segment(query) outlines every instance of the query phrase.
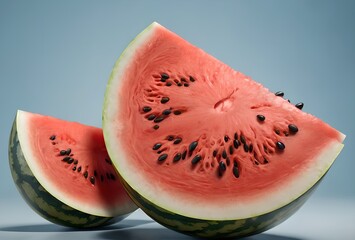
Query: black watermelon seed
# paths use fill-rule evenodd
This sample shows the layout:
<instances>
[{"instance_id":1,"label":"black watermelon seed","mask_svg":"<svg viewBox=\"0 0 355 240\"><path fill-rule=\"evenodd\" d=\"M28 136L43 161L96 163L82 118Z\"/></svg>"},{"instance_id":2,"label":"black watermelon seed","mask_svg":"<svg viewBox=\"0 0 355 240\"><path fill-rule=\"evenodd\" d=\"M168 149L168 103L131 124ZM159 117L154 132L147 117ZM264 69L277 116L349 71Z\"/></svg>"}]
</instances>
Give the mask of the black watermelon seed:
<instances>
[{"instance_id":1,"label":"black watermelon seed","mask_svg":"<svg viewBox=\"0 0 355 240\"><path fill-rule=\"evenodd\" d=\"M178 144L182 142L182 138L178 137L178 139L177 137L173 143L174 144Z\"/></svg>"},{"instance_id":2,"label":"black watermelon seed","mask_svg":"<svg viewBox=\"0 0 355 240\"><path fill-rule=\"evenodd\" d=\"M74 163L76 166L78 164L78 160L74 160L73 164Z\"/></svg>"},{"instance_id":3,"label":"black watermelon seed","mask_svg":"<svg viewBox=\"0 0 355 240\"><path fill-rule=\"evenodd\" d=\"M90 177L90 181L94 186L95 184L95 177L93 176Z\"/></svg>"},{"instance_id":4,"label":"black watermelon seed","mask_svg":"<svg viewBox=\"0 0 355 240\"><path fill-rule=\"evenodd\" d=\"M51 135L49 139L53 141L54 139L55 141L56 137L55 135Z\"/></svg>"},{"instance_id":5,"label":"black watermelon seed","mask_svg":"<svg viewBox=\"0 0 355 240\"><path fill-rule=\"evenodd\" d=\"M154 150L158 150L162 145L161 143L158 143L154 144L154 145L152 149Z\"/></svg>"},{"instance_id":6,"label":"black watermelon seed","mask_svg":"<svg viewBox=\"0 0 355 240\"><path fill-rule=\"evenodd\" d=\"M168 86L168 87L172 85L173 84L169 81L170 82L166 82L166 86Z\"/></svg>"},{"instance_id":7,"label":"black watermelon seed","mask_svg":"<svg viewBox=\"0 0 355 240\"><path fill-rule=\"evenodd\" d=\"M198 144L198 143L199 142L196 141L192 142L189 146L189 150L190 154L195 150Z\"/></svg>"},{"instance_id":8,"label":"black watermelon seed","mask_svg":"<svg viewBox=\"0 0 355 240\"><path fill-rule=\"evenodd\" d=\"M66 150L61 150L59 154L62 156L66 155Z\"/></svg>"},{"instance_id":9,"label":"black watermelon seed","mask_svg":"<svg viewBox=\"0 0 355 240\"><path fill-rule=\"evenodd\" d=\"M74 159L70 157L67 162L69 164L73 163L74 161Z\"/></svg>"},{"instance_id":10,"label":"black watermelon seed","mask_svg":"<svg viewBox=\"0 0 355 240\"><path fill-rule=\"evenodd\" d=\"M147 106L145 106L142 108L143 112L146 112L144 113L151 111L152 110L151 107Z\"/></svg>"},{"instance_id":11,"label":"black watermelon seed","mask_svg":"<svg viewBox=\"0 0 355 240\"><path fill-rule=\"evenodd\" d=\"M108 164L112 165L112 161L108 158L105 158L105 160Z\"/></svg>"},{"instance_id":12,"label":"black watermelon seed","mask_svg":"<svg viewBox=\"0 0 355 240\"><path fill-rule=\"evenodd\" d=\"M83 175L86 179L88 176L88 172L86 170Z\"/></svg>"},{"instance_id":13,"label":"black watermelon seed","mask_svg":"<svg viewBox=\"0 0 355 240\"><path fill-rule=\"evenodd\" d=\"M219 164L219 170L223 172L226 171L226 164L222 161L220 161Z\"/></svg>"},{"instance_id":14,"label":"black watermelon seed","mask_svg":"<svg viewBox=\"0 0 355 240\"><path fill-rule=\"evenodd\" d=\"M180 153L178 153L174 156L173 161L174 162L176 162L180 160L182 156L182 154Z\"/></svg>"},{"instance_id":15,"label":"black watermelon seed","mask_svg":"<svg viewBox=\"0 0 355 240\"><path fill-rule=\"evenodd\" d=\"M251 143L249 146L249 152L252 152L253 150L253 145Z\"/></svg>"},{"instance_id":16,"label":"black watermelon seed","mask_svg":"<svg viewBox=\"0 0 355 240\"><path fill-rule=\"evenodd\" d=\"M183 85L180 81L178 84L177 82L177 86L181 87Z\"/></svg>"},{"instance_id":17,"label":"black watermelon seed","mask_svg":"<svg viewBox=\"0 0 355 240\"><path fill-rule=\"evenodd\" d=\"M63 158L62 161L67 162L68 162L68 160L72 157L67 156Z\"/></svg>"},{"instance_id":18,"label":"black watermelon seed","mask_svg":"<svg viewBox=\"0 0 355 240\"><path fill-rule=\"evenodd\" d=\"M229 148L229 153L232 155L234 151L234 149L232 145L230 145Z\"/></svg>"},{"instance_id":19,"label":"black watermelon seed","mask_svg":"<svg viewBox=\"0 0 355 240\"><path fill-rule=\"evenodd\" d=\"M76 166L75 165L72 169L74 172L76 170Z\"/></svg>"},{"instance_id":20,"label":"black watermelon seed","mask_svg":"<svg viewBox=\"0 0 355 240\"><path fill-rule=\"evenodd\" d=\"M160 116L154 119L155 124L156 123L158 123L164 120L165 119L164 116Z\"/></svg>"},{"instance_id":21,"label":"black watermelon seed","mask_svg":"<svg viewBox=\"0 0 355 240\"><path fill-rule=\"evenodd\" d=\"M239 178L239 171L238 167L234 166L236 167L233 167L233 175L237 178Z\"/></svg>"},{"instance_id":22,"label":"black watermelon seed","mask_svg":"<svg viewBox=\"0 0 355 240\"><path fill-rule=\"evenodd\" d=\"M277 129L275 129L275 133L278 135L280 135L280 131Z\"/></svg>"},{"instance_id":23,"label":"black watermelon seed","mask_svg":"<svg viewBox=\"0 0 355 240\"><path fill-rule=\"evenodd\" d=\"M167 138L168 141L170 141L174 140L174 136L173 135L169 135Z\"/></svg>"},{"instance_id":24,"label":"black watermelon seed","mask_svg":"<svg viewBox=\"0 0 355 240\"><path fill-rule=\"evenodd\" d=\"M161 76L161 78L165 79L169 79L170 76L166 73L162 73Z\"/></svg>"},{"instance_id":25,"label":"black watermelon seed","mask_svg":"<svg viewBox=\"0 0 355 240\"><path fill-rule=\"evenodd\" d=\"M288 127L289 131L292 133L297 133L298 131L298 127L297 126L293 124L289 124Z\"/></svg>"},{"instance_id":26,"label":"black watermelon seed","mask_svg":"<svg viewBox=\"0 0 355 240\"><path fill-rule=\"evenodd\" d=\"M258 114L257 117L258 120L261 121L265 121L265 116L263 115Z\"/></svg>"},{"instance_id":27,"label":"black watermelon seed","mask_svg":"<svg viewBox=\"0 0 355 240\"><path fill-rule=\"evenodd\" d=\"M192 82L195 82L195 79L191 76L189 76L189 80Z\"/></svg>"},{"instance_id":28,"label":"black watermelon seed","mask_svg":"<svg viewBox=\"0 0 355 240\"><path fill-rule=\"evenodd\" d=\"M227 158L227 154L225 148L222 153L222 156L225 160Z\"/></svg>"},{"instance_id":29,"label":"black watermelon seed","mask_svg":"<svg viewBox=\"0 0 355 240\"><path fill-rule=\"evenodd\" d=\"M284 150L285 149L285 145L281 142L280 141L276 142L276 145L279 150Z\"/></svg>"},{"instance_id":30,"label":"black watermelon seed","mask_svg":"<svg viewBox=\"0 0 355 240\"><path fill-rule=\"evenodd\" d=\"M229 136L227 135L224 136L224 141L227 142L228 142L229 138Z\"/></svg>"},{"instance_id":31,"label":"black watermelon seed","mask_svg":"<svg viewBox=\"0 0 355 240\"><path fill-rule=\"evenodd\" d=\"M168 102L170 100L169 97L162 97L161 99L161 103L164 104Z\"/></svg>"},{"instance_id":32,"label":"black watermelon seed","mask_svg":"<svg viewBox=\"0 0 355 240\"><path fill-rule=\"evenodd\" d=\"M66 151L66 155L70 155L71 151L71 149L69 147Z\"/></svg>"},{"instance_id":33,"label":"black watermelon seed","mask_svg":"<svg viewBox=\"0 0 355 240\"><path fill-rule=\"evenodd\" d=\"M154 129L156 130L159 129L159 125L154 125L153 128Z\"/></svg>"},{"instance_id":34,"label":"black watermelon seed","mask_svg":"<svg viewBox=\"0 0 355 240\"><path fill-rule=\"evenodd\" d=\"M227 156L226 161L227 166L231 165L230 164L230 158L228 157Z\"/></svg>"},{"instance_id":35,"label":"black watermelon seed","mask_svg":"<svg viewBox=\"0 0 355 240\"><path fill-rule=\"evenodd\" d=\"M249 146L245 143L244 142L243 148L245 152L248 152L249 150Z\"/></svg>"},{"instance_id":36,"label":"black watermelon seed","mask_svg":"<svg viewBox=\"0 0 355 240\"><path fill-rule=\"evenodd\" d=\"M277 96L283 97L284 96L284 92L280 91L279 91L274 94Z\"/></svg>"},{"instance_id":37,"label":"black watermelon seed","mask_svg":"<svg viewBox=\"0 0 355 240\"><path fill-rule=\"evenodd\" d=\"M240 136L240 140L244 145L246 143L246 139L245 139L244 135L242 135Z\"/></svg>"},{"instance_id":38,"label":"black watermelon seed","mask_svg":"<svg viewBox=\"0 0 355 240\"><path fill-rule=\"evenodd\" d=\"M187 82L188 81L184 78L179 79L183 82Z\"/></svg>"},{"instance_id":39,"label":"black watermelon seed","mask_svg":"<svg viewBox=\"0 0 355 240\"><path fill-rule=\"evenodd\" d=\"M168 155L169 154L163 154L158 157L158 161L161 162L167 159Z\"/></svg>"},{"instance_id":40,"label":"black watermelon seed","mask_svg":"<svg viewBox=\"0 0 355 240\"><path fill-rule=\"evenodd\" d=\"M176 109L173 113L176 115L180 115L181 113L181 111L177 110Z\"/></svg>"},{"instance_id":41,"label":"black watermelon seed","mask_svg":"<svg viewBox=\"0 0 355 240\"><path fill-rule=\"evenodd\" d=\"M236 139L238 139L238 134L236 132L234 135L234 139L238 140Z\"/></svg>"},{"instance_id":42,"label":"black watermelon seed","mask_svg":"<svg viewBox=\"0 0 355 240\"><path fill-rule=\"evenodd\" d=\"M189 84L188 83L184 83L184 87L189 87Z\"/></svg>"},{"instance_id":43,"label":"black watermelon seed","mask_svg":"<svg viewBox=\"0 0 355 240\"><path fill-rule=\"evenodd\" d=\"M146 118L150 121L151 121L155 119L156 117L156 115L152 114L151 114Z\"/></svg>"},{"instance_id":44,"label":"black watermelon seed","mask_svg":"<svg viewBox=\"0 0 355 240\"><path fill-rule=\"evenodd\" d=\"M113 175L115 174L110 173L110 176L111 180L116 180L115 176Z\"/></svg>"},{"instance_id":45,"label":"black watermelon seed","mask_svg":"<svg viewBox=\"0 0 355 240\"><path fill-rule=\"evenodd\" d=\"M79 173L81 170L81 166L79 166L77 170Z\"/></svg>"},{"instance_id":46,"label":"black watermelon seed","mask_svg":"<svg viewBox=\"0 0 355 240\"><path fill-rule=\"evenodd\" d=\"M300 102L295 105L298 109L302 110L301 109L304 107L304 103Z\"/></svg>"},{"instance_id":47,"label":"black watermelon seed","mask_svg":"<svg viewBox=\"0 0 355 240\"><path fill-rule=\"evenodd\" d=\"M238 148L240 144L239 140L235 139L234 141L233 139L233 145L236 150Z\"/></svg>"},{"instance_id":48,"label":"black watermelon seed","mask_svg":"<svg viewBox=\"0 0 355 240\"><path fill-rule=\"evenodd\" d=\"M172 112L171 111L170 109L166 109L161 113L164 115L168 115Z\"/></svg>"},{"instance_id":49,"label":"black watermelon seed","mask_svg":"<svg viewBox=\"0 0 355 240\"><path fill-rule=\"evenodd\" d=\"M217 148L216 150L213 151L213 157L216 157L218 152Z\"/></svg>"},{"instance_id":50,"label":"black watermelon seed","mask_svg":"<svg viewBox=\"0 0 355 240\"><path fill-rule=\"evenodd\" d=\"M187 150L183 150L185 151L182 153L182 160L184 160L185 159L187 154Z\"/></svg>"},{"instance_id":51,"label":"black watermelon seed","mask_svg":"<svg viewBox=\"0 0 355 240\"><path fill-rule=\"evenodd\" d=\"M191 163L193 164L197 164L202 158L200 155L196 155L192 160Z\"/></svg>"}]
</instances>

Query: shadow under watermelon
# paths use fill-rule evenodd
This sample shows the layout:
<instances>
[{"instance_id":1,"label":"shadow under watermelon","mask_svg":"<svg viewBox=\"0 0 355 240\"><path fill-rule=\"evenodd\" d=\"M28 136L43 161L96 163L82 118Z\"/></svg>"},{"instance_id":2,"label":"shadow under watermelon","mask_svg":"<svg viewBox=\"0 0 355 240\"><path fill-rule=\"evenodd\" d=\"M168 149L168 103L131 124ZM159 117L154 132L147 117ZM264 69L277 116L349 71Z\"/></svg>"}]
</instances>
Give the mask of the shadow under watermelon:
<instances>
[{"instance_id":1,"label":"shadow under watermelon","mask_svg":"<svg viewBox=\"0 0 355 240\"><path fill-rule=\"evenodd\" d=\"M153 222L150 220L130 220L128 219L112 225L107 226L89 229L84 229L70 228L57 225L53 224L42 224L24 225L1 227L0 226L0 231L9 232L34 232L32 233L39 232L83 232L94 231L115 230L119 230L128 229L133 227L137 227L144 224L151 223Z\"/></svg>"},{"instance_id":2,"label":"shadow under watermelon","mask_svg":"<svg viewBox=\"0 0 355 240\"><path fill-rule=\"evenodd\" d=\"M171 230L166 228L148 228L136 227L129 229L122 229L112 230L101 232L97 235L98 239L115 240L119 239L132 240L154 240L158 239L169 240L188 240L199 239L197 238L191 237ZM291 237L273 234L265 233L243 238L241 239L248 240L304 240L300 238Z\"/></svg>"},{"instance_id":3,"label":"shadow under watermelon","mask_svg":"<svg viewBox=\"0 0 355 240\"><path fill-rule=\"evenodd\" d=\"M53 236L53 239L63 239L63 237L68 237L70 233L77 233L81 232L89 239L93 239L115 240L119 239L132 240L154 240L158 239L169 240L189 240L198 239L171 230L163 227L157 226L155 222L151 220L134 220L128 219L113 225L98 228L88 229L81 229L69 228L53 224L42 224L24 225L0 227L0 231L18 233L59 233L58 237ZM260 234L244 238L244 240L304 240L300 238L279 235L266 233L262 233ZM148 224L148 226L143 226Z\"/></svg>"}]
</instances>

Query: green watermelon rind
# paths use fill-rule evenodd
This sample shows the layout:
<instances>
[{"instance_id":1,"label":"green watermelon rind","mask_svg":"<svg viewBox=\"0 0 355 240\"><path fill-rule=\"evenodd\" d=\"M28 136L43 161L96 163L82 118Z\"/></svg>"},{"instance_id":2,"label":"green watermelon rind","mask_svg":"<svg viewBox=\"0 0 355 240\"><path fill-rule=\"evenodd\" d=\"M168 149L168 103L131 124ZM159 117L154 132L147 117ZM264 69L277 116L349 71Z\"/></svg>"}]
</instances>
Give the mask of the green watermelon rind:
<instances>
[{"instance_id":1,"label":"green watermelon rind","mask_svg":"<svg viewBox=\"0 0 355 240\"><path fill-rule=\"evenodd\" d=\"M307 191L295 200L288 204L268 213L243 219L229 220L208 220L192 218L190 217L181 215L162 208L156 205L139 194L126 182L122 178L122 181L128 193L135 203L150 217L162 225L168 228L188 235L206 238L237 238L249 236L263 232L279 224L284 221L292 215L303 205L316 189L323 178L323 176L318 182Z\"/></svg>"},{"instance_id":2,"label":"green watermelon rind","mask_svg":"<svg viewBox=\"0 0 355 240\"><path fill-rule=\"evenodd\" d=\"M18 136L17 125L15 120L12 127L9 140L9 147L8 151L9 157L9 163L12 176L18 190L28 205L41 216L51 222L60 225L77 228L91 228L108 225L119 221L126 217L126 215L115 217L105 217L97 216L80 211L69 206L53 196L40 184L30 169L24 156Z\"/></svg>"}]
</instances>

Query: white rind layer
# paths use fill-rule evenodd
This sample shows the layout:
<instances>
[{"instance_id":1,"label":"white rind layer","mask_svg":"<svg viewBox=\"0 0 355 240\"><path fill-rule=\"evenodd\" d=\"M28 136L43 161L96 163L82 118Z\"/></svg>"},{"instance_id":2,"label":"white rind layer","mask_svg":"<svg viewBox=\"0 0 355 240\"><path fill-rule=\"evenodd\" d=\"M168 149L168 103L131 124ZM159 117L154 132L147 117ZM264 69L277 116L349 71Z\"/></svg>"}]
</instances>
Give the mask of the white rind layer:
<instances>
[{"instance_id":1,"label":"white rind layer","mask_svg":"<svg viewBox=\"0 0 355 240\"><path fill-rule=\"evenodd\" d=\"M229 205L225 204L221 205L210 205L208 201L202 203L190 201L184 198L180 195L174 195L164 189L167 186L162 186L153 182L148 181L140 174L140 169L137 169L134 164L130 164L129 157L125 153L122 147L120 135L122 127L122 123L118 122L117 117L120 110L116 101L119 97L122 84L121 79L126 69L134 59L134 55L139 48L153 36L156 29L161 27L159 24L154 22L135 38L125 50L118 60L115 65L108 84L105 96L105 101L103 115L103 127L105 140L107 149L114 164L125 181L137 192L145 198L160 207L178 214L189 217L208 220L231 220L249 218L267 213L286 205L299 197L308 190L325 174L332 164L343 147L343 143L336 141L332 142L321 151L303 171L299 171L299 175L294 176L294 181L290 179L273 192L256 199L240 202L234 202ZM341 141L345 138L345 135L339 133Z\"/></svg>"},{"instance_id":2,"label":"white rind layer","mask_svg":"<svg viewBox=\"0 0 355 240\"><path fill-rule=\"evenodd\" d=\"M32 114L24 111L18 110L16 117L17 132L22 151L28 165L32 173L36 178L41 185L45 189L53 196L65 204L73 208L88 214L104 217L113 217L126 214L131 212L135 209L132 209L132 202L129 201L125 204L120 203L120 204L109 209L107 208L100 208L91 204L87 204L81 201L79 201L71 195L65 194L52 182L48 180L43 172L43 167L41 167L40 163L37 159L36 155L32 148L30 143L35 140L30 138L31 135L29 131L31 129L28 125Z\"/></svg>"}]
</instances>

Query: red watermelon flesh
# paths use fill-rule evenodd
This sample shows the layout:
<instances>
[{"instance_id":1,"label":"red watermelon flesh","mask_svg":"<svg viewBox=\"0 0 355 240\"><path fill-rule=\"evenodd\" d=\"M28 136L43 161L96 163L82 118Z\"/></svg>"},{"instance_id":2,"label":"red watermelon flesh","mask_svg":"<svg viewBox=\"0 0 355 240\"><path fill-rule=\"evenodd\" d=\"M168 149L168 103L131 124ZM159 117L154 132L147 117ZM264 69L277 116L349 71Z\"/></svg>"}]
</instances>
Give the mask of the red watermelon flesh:
<instances>
[{"instance_id":1,"label":"red watermelon flesh","mask_svg":"<svg viewBox=\"0 0 355 240\"><path fill-rule=\"evenodd\" d=\"M343 147L344 135L319 119L303 111L282 97L276 95L244 74L235 70L158 24L154 23L143 32L129 45L116 64L111 76L107 89L103 116L105 141L110 155L122 178L133 190L159 207L181 215L199 219L212 219L219 220L247 218L269 212L287 204L300 196L314 185L327 171Z\"/></svg>"},{"instance_id":2,"label":"red watermelon flesh","mask_svg":"<svg viewBox=\"0 0 355 240\"><path fill-rule=\"evenodd\" d=\"M107 217L112 217L129 213L136 209L120 182L119 179L106 150L101 129L85 125L75 122L66 121L51 117L22 111L18 111L16 120L17 124L17 132L23 154L31 171L41 185L53 196L65 204L73 208L86 213L98 216Z\"/></svg>"}]
</instances>

